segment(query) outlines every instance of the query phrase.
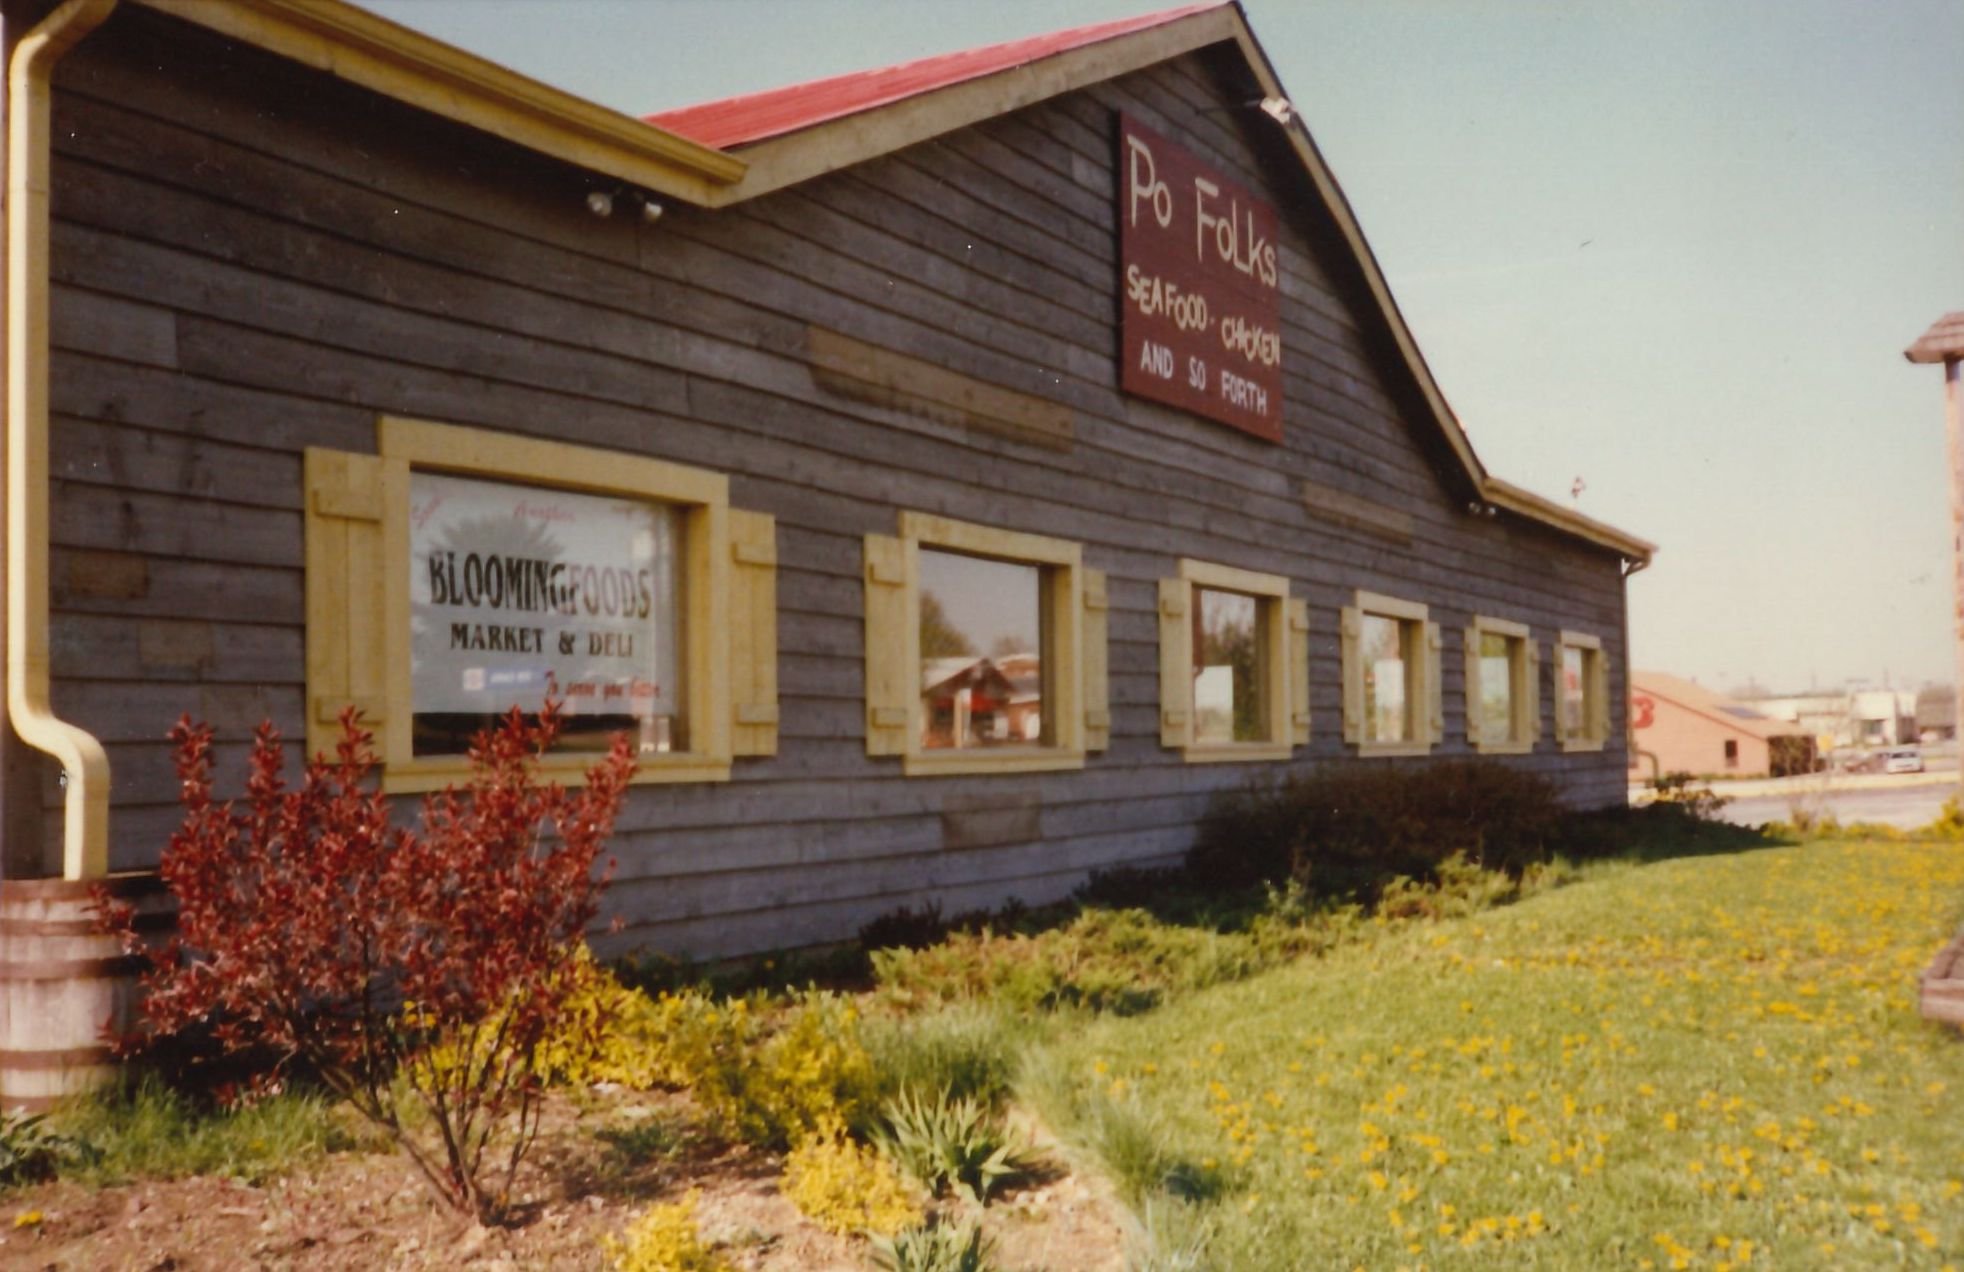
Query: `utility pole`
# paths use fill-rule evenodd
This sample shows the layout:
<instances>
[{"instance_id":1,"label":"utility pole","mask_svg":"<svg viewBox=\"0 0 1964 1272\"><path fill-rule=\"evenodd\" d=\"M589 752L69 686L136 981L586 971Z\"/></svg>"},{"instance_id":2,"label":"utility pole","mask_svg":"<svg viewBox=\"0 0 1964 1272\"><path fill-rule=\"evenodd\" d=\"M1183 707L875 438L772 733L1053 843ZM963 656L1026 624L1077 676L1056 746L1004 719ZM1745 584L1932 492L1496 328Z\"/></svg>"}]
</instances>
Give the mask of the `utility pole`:
<instances>
[{"instance_id":1,"label":"utility pole","mask_svg":"<svg viewBox=\"0 0 1964 1272\"><path fill-rule=\"evenodd\" d=\"M1959 802L1964 805L1964 388L1960 388L1960 360L1964 360L1964 311L1953 311L1939 319L1905 351L1906 360L1918 364L1942 363L1944 370L1944 393L1950 488L1953 560L1953 593L1957 642L1953 731L1958 740L1960 757L1959 780Z\"/></svg>"}]
</instances>

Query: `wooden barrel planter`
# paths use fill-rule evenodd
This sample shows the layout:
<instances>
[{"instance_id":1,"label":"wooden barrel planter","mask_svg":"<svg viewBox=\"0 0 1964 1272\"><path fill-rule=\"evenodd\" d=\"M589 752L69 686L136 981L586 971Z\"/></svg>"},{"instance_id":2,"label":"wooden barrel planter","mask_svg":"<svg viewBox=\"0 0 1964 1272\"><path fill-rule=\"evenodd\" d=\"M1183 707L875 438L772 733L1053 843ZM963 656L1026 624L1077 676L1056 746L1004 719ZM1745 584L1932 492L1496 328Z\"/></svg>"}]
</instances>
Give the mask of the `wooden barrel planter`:
<instances>
[{"instance_id":1,"label":"wooden barrel planter","mask_svg":"<svg viewBox=\"0 0 1964 1272\"><path fill-rule=\"evenodd\" d=\"M154 873L116 875L100 881L0 880L0 1107L41 1111L64 1097L92 1090L112 1080L118 1068L107 1039L132 1024L141 958L124 953L119 938L102 931L94 907L94 888L100 883L114 898L136 907L136 930L152 937L169 929L172 919L169 894Z\"/></svg>"},{"instance_id":2,"label":"wooden barrel planter","mask_svg":"<svg viewBox=\"0 0 1964 1272\"><path fill-rule=\"evenodd\" d=\"M1964 932L1941 949L1919 978L1919 1008L1921 1015L1928 1019L1964 1028Z\"/></svg>"}]
</instances>

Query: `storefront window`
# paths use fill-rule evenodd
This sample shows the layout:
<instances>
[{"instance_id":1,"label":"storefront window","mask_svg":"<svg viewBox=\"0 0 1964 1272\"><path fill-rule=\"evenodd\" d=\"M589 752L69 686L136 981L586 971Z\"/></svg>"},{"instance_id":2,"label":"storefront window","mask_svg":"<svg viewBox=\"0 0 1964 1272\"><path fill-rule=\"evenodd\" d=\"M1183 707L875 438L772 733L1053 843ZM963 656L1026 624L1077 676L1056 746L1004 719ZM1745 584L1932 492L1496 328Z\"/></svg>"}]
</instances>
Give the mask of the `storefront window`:
<instances>
[{"instance_id":1,"label":"storefront window","mask_svg":"<svg viewBox=\"0 0 1964 1272\"><path fill-rule=\"evenodd\" d=\"M415 470L410 479L412 754L419 757L462 754L473 736L515 706L531 715L549 698L563 703L565 723L558 746L573 751L605 749L613 733L626 731L645 755L688 750L682 619L683 511L673 505Z\"/></svg>"}]
</instances>

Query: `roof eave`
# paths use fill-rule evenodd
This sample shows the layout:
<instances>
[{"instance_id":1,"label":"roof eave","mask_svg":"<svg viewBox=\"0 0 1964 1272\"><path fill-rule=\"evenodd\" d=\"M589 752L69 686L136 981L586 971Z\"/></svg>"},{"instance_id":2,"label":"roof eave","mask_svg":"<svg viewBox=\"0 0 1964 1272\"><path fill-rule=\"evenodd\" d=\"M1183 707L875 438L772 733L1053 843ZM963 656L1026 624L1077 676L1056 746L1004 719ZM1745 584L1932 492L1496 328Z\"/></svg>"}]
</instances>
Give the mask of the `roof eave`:
<instances>
[{"instance_id":1,"label":"roof eave","mask_svg":"<svg viewBox=\"0 0 1964 1272\"><path fill-rule=\"evenodd\" d=\"M1482 490L1485 499L1496 506L1546 524L1616 552L1628 561L1647 566L1658 550L1656 545L1499 478L1489 476L1484 479Z\"/></svg>"},{"instance_id":2,"label":"roof eave","mask_svg":"<svg viewBox=\"0 0 1964 1272\"><path fill-rule=\"evenodd\" d=\"M712 203L717 192L743 178L745 161L527 77L337 0L137 0L143 6L298 62L428 112L645 189L694 203Z\"/></svg>"}]
</instances>

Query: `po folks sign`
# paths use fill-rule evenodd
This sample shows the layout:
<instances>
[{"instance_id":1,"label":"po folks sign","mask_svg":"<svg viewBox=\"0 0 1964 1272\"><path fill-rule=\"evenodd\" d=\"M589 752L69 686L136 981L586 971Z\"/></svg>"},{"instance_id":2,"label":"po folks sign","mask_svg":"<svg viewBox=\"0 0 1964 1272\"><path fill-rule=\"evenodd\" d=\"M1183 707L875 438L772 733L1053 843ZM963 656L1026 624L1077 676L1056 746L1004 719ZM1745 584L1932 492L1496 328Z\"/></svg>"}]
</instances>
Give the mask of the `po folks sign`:
<instances>
[{"instance_id":1,"label":"po folks sign","mask_svg":"<svg viewBox=\"0 0 1964 1272\"><path fill-rule=\"evenodd\" d=\"M1122 305L1121 386L1125 391L1178 407L1273 441L1281 440L1283 392L1276 212L1188 152L1122 113L1119 117L1119 206Z\"/></svg>"}]
</instances>

